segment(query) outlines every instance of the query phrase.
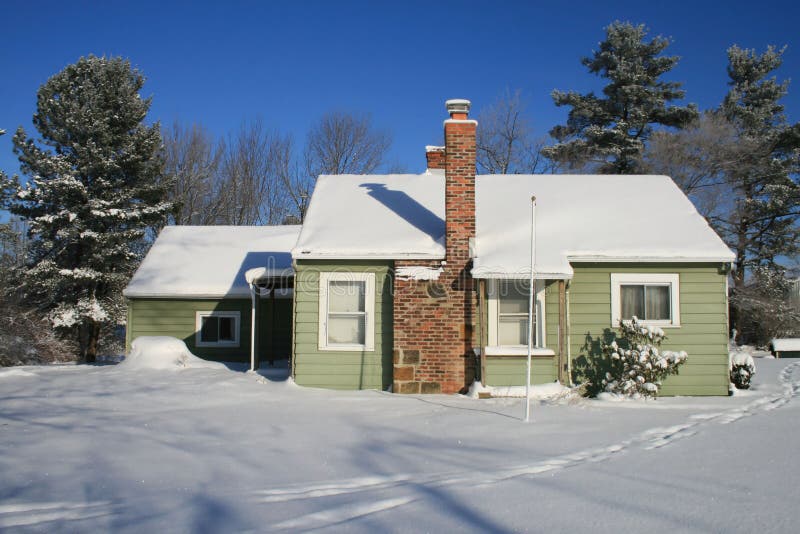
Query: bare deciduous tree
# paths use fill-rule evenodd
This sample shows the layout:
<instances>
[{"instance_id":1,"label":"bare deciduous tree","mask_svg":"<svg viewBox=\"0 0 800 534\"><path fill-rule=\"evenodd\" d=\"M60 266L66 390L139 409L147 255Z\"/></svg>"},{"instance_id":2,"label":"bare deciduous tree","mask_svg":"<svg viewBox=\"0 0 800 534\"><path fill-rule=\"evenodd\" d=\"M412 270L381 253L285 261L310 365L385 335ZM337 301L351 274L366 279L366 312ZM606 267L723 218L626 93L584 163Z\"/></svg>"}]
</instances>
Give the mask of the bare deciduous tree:
<instances>
[{"instance_id":1,"label":"bare deciduous tree","mask_svg":"<svg viewBox=\"0 0 800 534\"><path fill-rule=\"evenodd\" d=\"M175 206L172 217L175 225L202 225L213 224L219 219L221 208L217 188L218 169L222 154L222 148L201 125L193 124L187 127L175 121L171 127L162 131L164 146L165 174L174 183L171 198Z\"/></svg>"},{"instance_id":2,"label":"bare deciduous tree","mask_svg":"<svg viewBox=\"0 0 800 534\"><path fill-rule=\"evenodd\" d=\"M164 136L168 176L175 179L174 199L179 207L174 216L175 224L227 224L231 225L276 224L301 221L317 176L321 174L364 174L372 172L382 164L391 142L389 134L373 128L369 116L344 113L331 113L324 116L309 132L302 160L297 157L293 138L287 134L268 130L260 119L242 125L236 134L216 144L201 126L184 128L177 124Z\"/></svg>"},{"instance_id":3,"label":"bare deciduous tree","mask_svg":"<svg viewBox=\"0 0 800 534\"><path fill-rule=\"evenodd\" d=\"M722 115L712 112L706 112L683 130L673 131L662 130L654 133L643 155L642 167L644 171L670 176L692 200L700 213L710 220L720 220L728 215L733 209L735 194L726 174L731 170L745 163L741 157L741 141L738 137L735 128Z\"/></svg>"},{"instance_id":4,"label":"bare deciduous tree","mask_svg":"<svg viewBox=\"0 0 800 534\"><path fill-rule=\"evenodd\" d=\"M270 132L265 129L262 120L258 119L252 122L243 124L236 136L229 137L221 165L219 190L224 202L223 224L243 225L262 224L280 224L288 213L287 207L289 198L284 183L275 171L282 168L284 161L291 149L291 139L276 132Z\"/></svg>"},{"instance_id":5,"label":"bare deciduous tree","mask_svg":"<svg viewBox=\"0 0 800 534\"><path fill-rule=\"evenodd\" d=\"M544 145L544 139L534 139L530 122L524 113L526 107L521 98L521 94L519 90L511 94L508 90L491 105L483 110L478 116L479 127L477 134L477 164L480 171L489 174L532 174L550 171L549 161L541 155L541 150Z\"/></svg>"},{"instance_id":6,"label":"bare deciduous tree","mask_svg":"<svg viewBox=\"0 0 800 534\"><path fill-rule=\"evenodd\" d=\"M308 174L314 177L324 174L367 174L376 170L383 162L391 143L391 137L388 133L374 129L369 115L339 112L332 112L324 115L316 125L309 131L305 151L305 161Z\"/></svg>"}]
</instances>

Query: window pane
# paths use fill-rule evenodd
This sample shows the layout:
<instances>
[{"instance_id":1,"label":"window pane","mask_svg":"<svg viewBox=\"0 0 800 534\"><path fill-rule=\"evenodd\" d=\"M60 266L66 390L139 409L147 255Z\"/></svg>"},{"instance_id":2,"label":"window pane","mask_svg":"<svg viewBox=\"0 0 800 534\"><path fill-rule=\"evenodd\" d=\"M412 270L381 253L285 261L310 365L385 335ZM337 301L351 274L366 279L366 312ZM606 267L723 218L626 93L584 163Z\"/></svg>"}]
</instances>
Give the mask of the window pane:
<instances>
[{"instance_id":1,"label":"window pane","mask_svg":"<svg viewBox=\"0 0 800 534\"><path fill-rule=\"evenodd\" d=\"M219 339L219 323L217 317L201 317L201 342L217 342Z\"/></svg>"},{"instance_id":2,"label":"window pane","mask_svg":"<svg viewBox=\"0 0 800 534\"><path fill-rule=\"evenodd\" d=\"M366 283L363 281L330 281L328 299L330 312L361 312L365 311L365 299Z\"/></svg>"},{"instance_id":3,"label":"window pane","mask_svg":"<svg viewBox=\"0 0 800 534\"><path fill-rule=\"evenodd\" d=\"M328 343L333 344L356 344L361 345L365 344L365 315L337 315L335 316L329 316L327 328Z\"/></svg>"},{"instance_id":4,"label":"window pane","mask_svg":"<svg viewBox=\"0 0 800 534\"><path fill-rule=\"evenodd\" d=\"M527 313L529 305L529 283L522 281L504 281L499 284L499 293L498 297L499 303L499 311L501 314L506 313Z\"/></svg>"},{"instance_id":5,"label":"window pane","mask_svg":"<svg viewBox=\"0 0 800 534\"><path fill-rule=\"evenodd\" d=\"M647 286L646 291L646 314L645 316L647 320L670 320L670 286Z\"/></svg>"},{"instance_id":6,"label":"window pane","mask_svg":"<svg viewBox=\"0 0 800 534\"><path fill-rule=\"evenodd\" d=\"M498 324L498 341L499 345L527 345L527 341L528 322L527 317L506 317L500 317Z\"/></svg>"},{"instance_id":7,"label":"window pane","mask_svg":"<svg viewBox=\"0 0 800 534\"><path fill-rule=\"evenodd\" d=\"M219 340L222 341L231 341L231 342L235 340L235 333L234 331L235 321L233 317L219 317Z\"/></svg>"},{"instance_id":8,"label":"window pane","mask_svg":"<svg viewBox=\"0 0 800 534\"><path fill-rule=\"evenodd\" d=\"M641 319L645 319L644 289L644 285L621 285L621 319L630 319L634 316Z\"/></svg>"}]
</instances>

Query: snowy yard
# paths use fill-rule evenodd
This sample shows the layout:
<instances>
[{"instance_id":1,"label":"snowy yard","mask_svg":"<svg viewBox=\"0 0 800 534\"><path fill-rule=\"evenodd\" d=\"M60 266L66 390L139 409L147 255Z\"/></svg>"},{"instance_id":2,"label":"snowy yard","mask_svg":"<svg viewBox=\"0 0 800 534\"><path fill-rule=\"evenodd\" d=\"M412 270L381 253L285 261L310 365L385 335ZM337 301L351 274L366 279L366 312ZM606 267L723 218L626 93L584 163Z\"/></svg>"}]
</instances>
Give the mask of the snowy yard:
<instances>
[{"instance_id":1,"label":"snowy yard","mask_svg":"<svg viewBox=\"0 0 800 534\"><path fill-rule=\"evenodd\" d=\"M758 359L753 388L729 398L667 398L645 402L576 401L534 405L531 424L518 421L524 410L520 399L475 400L456 396L399 396L372 391L340 392L306 389L243 372L215 369L151 370L117 366L65 366L0 369L0 530L43 531L211 532L292 530L367 531L564 531L797 532L799 522L800 360Z\"/></svg>"}]
</instances>

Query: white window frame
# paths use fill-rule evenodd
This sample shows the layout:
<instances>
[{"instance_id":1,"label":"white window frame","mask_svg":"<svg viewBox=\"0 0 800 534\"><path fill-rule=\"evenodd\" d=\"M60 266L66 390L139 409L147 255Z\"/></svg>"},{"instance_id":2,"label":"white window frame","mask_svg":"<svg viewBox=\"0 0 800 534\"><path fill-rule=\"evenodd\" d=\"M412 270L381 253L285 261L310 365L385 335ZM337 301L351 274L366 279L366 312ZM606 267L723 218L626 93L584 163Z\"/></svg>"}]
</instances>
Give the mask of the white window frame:
<instances>
[{"instance_id":1,"label":"white window frame","mask_svg":"<svg viewBox=\"0 0 800 534\"><path fill-rule=\"evenodd\" d=\"M320 272L319 302L318 349L322 351L349 351L370 352L375 350L375 274L363 272ZM334 281L365 282L365 344L342 344L328 343L327 327L328 321L328 304L329 284Z\"/></svg>"},{"instance_id":2,"label":"white window frame","mask_svg":"<svg viewBox=\"0 0 800 534\"><path fill-rule=\"evenodd\" d=\"M487 304L488 340L487 353L496 352L502 352L502 349L516 349L527 348L527 345L499 345L498 340L499 318L499 286L501 282L506 281L510 282L514 280L489 279L487 285ZM534 284L535 288L535 297L534 301L536 322L535 331L536 348L544 348L546 339L545 324L545 280L536 280Z\"/></svg>"},{"instance_id":3,"label":"white window frame","mask_svg":"<svg viewBox=\"0 0 800 534\"><path fill-rule=\"evenodd\" d=\"M611 273L611 322L613 327L619 327L621 315L621 285L670 285L671 320L647 320L641 319L641 324L670 328L680 327L680 300L679 273Z\"/></svg>"},{"instance_id":4,"label":"white window frame","mask_svg":"<svg viewBox=\"0 0 800 534\"><path fill-rule=\"evenodd\" d=\"M196 325L195 346L200 347L230 347L235 348L240 346L241 317L239 311L196 311ZM202 341L201 337L202 333L202 319L208 317L226 317L234 319L234 341L220 341L212 342Z\"/></svg>"}]
</instances>

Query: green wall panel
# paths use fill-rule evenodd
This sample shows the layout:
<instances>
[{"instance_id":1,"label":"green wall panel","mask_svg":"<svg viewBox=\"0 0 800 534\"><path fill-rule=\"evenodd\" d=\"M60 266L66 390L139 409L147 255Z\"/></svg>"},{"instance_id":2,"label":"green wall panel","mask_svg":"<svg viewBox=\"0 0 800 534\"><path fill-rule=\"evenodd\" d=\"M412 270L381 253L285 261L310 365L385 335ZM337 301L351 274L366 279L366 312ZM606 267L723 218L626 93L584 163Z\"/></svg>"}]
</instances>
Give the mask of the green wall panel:
<instances>
[{"instance_id":1,"label":"green wall panel","mask_svg":"<svg viewBox=\"0 0 800 534\"><path fill-rule=\"evenodd\" d=\"M569 293L570 311L570 347L574 371L596 351L599 338L618 331L611 326L611 273L679 273L681 327L663 329L668 338L661 347L666 350L685 350L689 356L687 361L680 369L680 374L666 378L661 395L728 395L728 339L726 277L719 264L628 264L576 263Z\"/></svg>"},{"instance_id":2,"label":"green wall panel","mask_svg":"<svg viewBox=\"0 0 800 534\"><path fill-rule=\"evenodd\" d=\"M298 260L296 267L294 314L293 363L294 380L300 385L336 389L386 389L392 384L392 352L393 346L392 329L393 305L392 300L391 261L363 261L359 262L319 261ZM320 272L370 272L375 274L375 342L374 351L336 351L318 350L319 314L319 276Z\"/></svg>"},{"instance_id":3,"label":"green wall panel","mask_svg":"<svg viewBox=\"0 0 800 534\"><path fill-rule=\"evenodd\" d=\"M168 336L182 339L192 353L203 358L218 361L250 362L250 345L251 299L128 299L128 320L126 336L126 352L130 352L130 343L140 336ZM257 354L263 362L271 356L277 358L288 357L291 349L291 317L292 301L288 299L273 299L266 298L259 301L258 318L259 325ZM196 315L197 311L239 311L240 318L239 347L196 347Z\"/></svg>"}]
</instances>

